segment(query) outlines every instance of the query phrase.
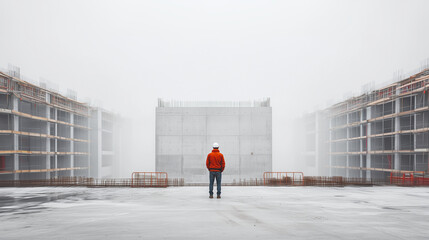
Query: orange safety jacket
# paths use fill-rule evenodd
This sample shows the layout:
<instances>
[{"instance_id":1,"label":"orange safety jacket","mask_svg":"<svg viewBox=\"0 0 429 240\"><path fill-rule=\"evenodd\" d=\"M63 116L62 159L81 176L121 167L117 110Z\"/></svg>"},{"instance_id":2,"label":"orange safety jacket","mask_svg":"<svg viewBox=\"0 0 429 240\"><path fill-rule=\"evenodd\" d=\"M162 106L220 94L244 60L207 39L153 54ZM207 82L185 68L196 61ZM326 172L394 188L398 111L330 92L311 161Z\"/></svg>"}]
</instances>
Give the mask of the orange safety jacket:
<instances>
[{"instance_id":1,"label":"orange safety jacket","mask_svg":"<svg viewBox=\"0 0 429 240\"><path fill-rule=\"evenodd\" d=\"M223 172L225 165L224 157L222 153L220 153L218 149L213 149L211 153L208 154L206 162L207 169L210 171L217 172Z\"/></svg>"}]
</instances>

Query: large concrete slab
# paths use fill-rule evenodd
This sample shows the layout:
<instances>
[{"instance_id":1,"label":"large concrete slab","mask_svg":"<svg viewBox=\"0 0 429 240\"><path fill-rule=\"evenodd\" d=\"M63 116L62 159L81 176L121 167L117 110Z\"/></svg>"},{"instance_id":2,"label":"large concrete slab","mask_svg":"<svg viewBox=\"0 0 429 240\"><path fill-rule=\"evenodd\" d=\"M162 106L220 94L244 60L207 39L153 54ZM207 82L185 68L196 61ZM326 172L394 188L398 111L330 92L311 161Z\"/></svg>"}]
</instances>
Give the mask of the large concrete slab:
<instances>
[{"instance_id":1,"label":"large concrete slab","mask_svg":"<svg viewBox=\"0 0 429 240\"><path fill-rule=\"evenodd\" d=\"M326 239L427 239L429 232L428 210L426 201L429 197L429 193L426 188L382 187L355 187L333 188L303 187L222 187L222 199L208 199L208 187L172 187L167 189L95 188L0 188L0 235L2 239L14 240L27 239L43 240L60 239L217 239Z\"/></svg>"},{"instance_id":2,"label":"large concrete slab","mask_svg":"<svg viewBox=\"0 0 429 240\"><path fill-rule=\"evenodd\" d=\"M211 152L213 142L218 142L221 146L220 151L224 154L227 166L224 175L224 181L232 182L245 178L262 178L263 172L272 170L272 112L270 107L157 107L156 112L156 171L168 171L170 176L177 176L183 178L187 181L197 181L208 182L207 174L201 174L206 171L205 163L207 154ZM170 158L174 163L175 167L171 167ZM245 167L240 162L246 162ZM176 166L180 161L181 167Z\"/></svg>"}]
</instances>

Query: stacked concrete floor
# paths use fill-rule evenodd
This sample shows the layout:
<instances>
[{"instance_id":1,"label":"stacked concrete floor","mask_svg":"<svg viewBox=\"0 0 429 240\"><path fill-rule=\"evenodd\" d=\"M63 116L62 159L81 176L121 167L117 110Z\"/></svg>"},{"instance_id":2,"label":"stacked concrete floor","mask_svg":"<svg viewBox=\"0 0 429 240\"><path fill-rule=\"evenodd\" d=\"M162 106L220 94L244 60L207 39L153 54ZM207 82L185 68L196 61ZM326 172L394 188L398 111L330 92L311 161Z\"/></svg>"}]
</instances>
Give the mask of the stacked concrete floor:
<instances>
[{"instance_id":1,"label":"stacked concrete floor","mask_svg":"<svg viewBox=\"0 0 429 240\"><path fill-rule=\"evenodd\" d=\"M0 164L1 170L0 179L37 179L63 176L88 175L89 147L89 107L76 101L64 97L58 94L36 86L16 78L0 73L0 148Z\"/></svg>"},{"instance_id":2,"label":"stacked concrete floor","mask_svg":"<svg viewBox=\"0 0 429 240\"><path fill-rule=\"evenodd\" d=\"M429 134L429 77L429 70L427 69L401 81L339 103L317 113L321 117L317 124L319 132L325 132L326 138L316 139L317 144L321 146L326 142L329 151L325 154L319 150L314 154L319 157L318 164L324 166L331 176L358 177L377 179L385 179L392 173L404 173L428 170Z\"/></svg>"},{"instance_id":3,"label":"stacked concrete floor","mask_svg":"<svg viewBox=\"0 0 429 240\"><path fill-rule=\"evenodd\" d=\"M70 176L90 176L90 145L96 145L92 148L99 148L112 155L113 150L110 146L113 138L109 129L102 129L97 123L102 121L96 120L92 127L95 131L100 131L104 143L103 148L101 139L90 140L90 129L91 118L97 110L85 104L22 80L16 77L0 72L0 180L44 179L53 177ZM97 173L102 172L101 155L95 155L92 157L94 177L103 177ZM113 159L109 159L103 168L107 164L112 165ZM107 121L103 121L103 125L112 124ZM111 176L110 171L106 175Z\"/></svg>"}]
</instances>

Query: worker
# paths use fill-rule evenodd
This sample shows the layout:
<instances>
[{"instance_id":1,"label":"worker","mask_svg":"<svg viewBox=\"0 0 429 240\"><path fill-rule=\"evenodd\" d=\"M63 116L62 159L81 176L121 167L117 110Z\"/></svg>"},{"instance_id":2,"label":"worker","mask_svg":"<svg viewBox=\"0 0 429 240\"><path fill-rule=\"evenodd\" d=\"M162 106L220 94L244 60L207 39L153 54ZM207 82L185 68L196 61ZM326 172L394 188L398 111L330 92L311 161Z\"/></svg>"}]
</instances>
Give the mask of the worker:
<instances>
[{"instance_id":1,"label":"worker","mask_svg":"<svg viewBox=\"0 0 429 240\"><path fill-rule=\"evenodd\" d=\"M210 181L209 190L209 194L210 194L209 198L213 198L213 190L214 180L216 177L217 189L217 198L221 198L221 184L222 172L224 171L225 165L224 157L222 153L220 153L219 148L219 144L215 142L213 145L213 149L211 153L208 154L206 162L207 169L208 169L210 174L209 177Z\"/></svg>"}]
</instances>

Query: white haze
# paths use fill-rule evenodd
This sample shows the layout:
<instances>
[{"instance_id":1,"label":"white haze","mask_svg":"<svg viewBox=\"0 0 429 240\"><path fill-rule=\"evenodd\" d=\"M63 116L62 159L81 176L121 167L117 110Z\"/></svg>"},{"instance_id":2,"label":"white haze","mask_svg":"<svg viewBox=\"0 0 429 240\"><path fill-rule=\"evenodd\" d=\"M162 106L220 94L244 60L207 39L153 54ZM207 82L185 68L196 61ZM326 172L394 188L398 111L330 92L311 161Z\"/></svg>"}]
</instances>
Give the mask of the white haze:
<instances>
[{"instance_id":1,"label":"white haze","mask_svg":"<svg viewBox=\"0 0 429 240\"><path fill-rule=\"evenodd\" d=\"M429 57L429 1L319 1L270 1L266 0L256 1L190 1L56 1L10 1L0 0L0 67L6 67L10 63L21 67L21 73L36 80L40 77L55 83L62 89L70 88L76 91L81 101L90 98L92 102L114 111L133 122L130 158L125 159L128 163L122 172L126 177L132 171L143 170L147 171L154 170L155 146L155 109L158 97L182 100L244 100L270 97L273 109L273 169L279 171L296 170L294 150L293 121L304 113L317 109L361 91L361 86L369 82L381 83L390 80L398 70L404 73L419 68L422 61Z\"/></svg>"}]
</instances>

